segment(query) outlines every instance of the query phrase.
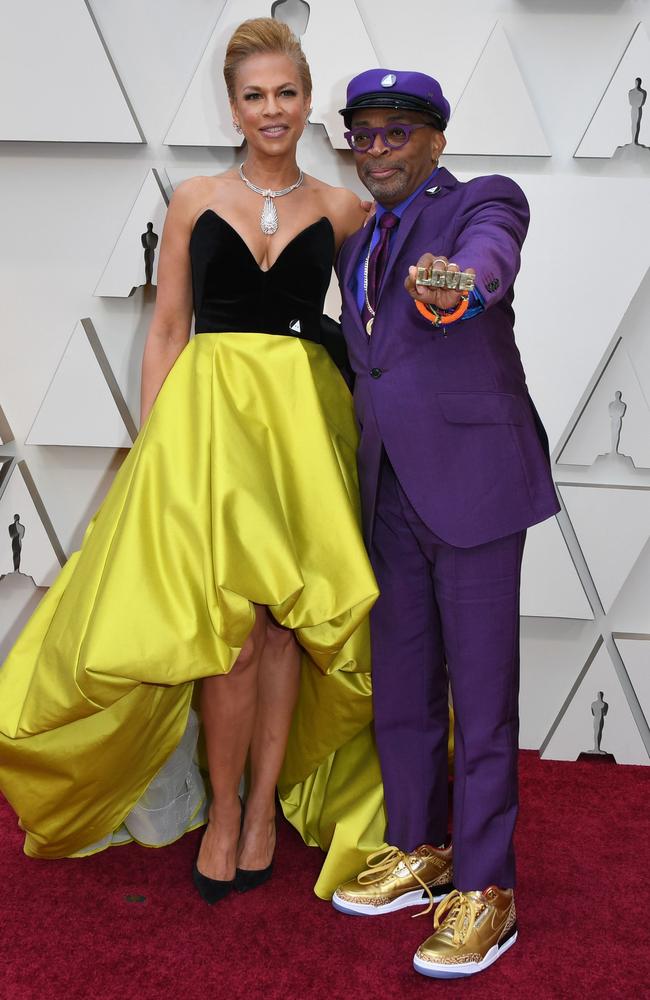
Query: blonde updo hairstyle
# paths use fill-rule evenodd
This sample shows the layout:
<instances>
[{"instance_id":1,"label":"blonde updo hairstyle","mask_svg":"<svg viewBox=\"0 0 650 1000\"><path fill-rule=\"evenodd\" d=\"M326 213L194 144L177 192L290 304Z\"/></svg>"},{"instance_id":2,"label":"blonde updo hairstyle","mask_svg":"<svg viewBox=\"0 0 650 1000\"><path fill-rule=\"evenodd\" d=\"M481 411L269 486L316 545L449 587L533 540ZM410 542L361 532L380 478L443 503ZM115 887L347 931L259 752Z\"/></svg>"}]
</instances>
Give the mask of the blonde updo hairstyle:
<instances>
[{"instance_id":1,"label":"blonde updo hairstyle","mask_svg":"<svg viewBox=\"0 0 650 1000\"><path fill-rule=\"evenodd\" d=\"M294 61L297 67L305 97L311 97L312 81L309 66L299 41L288 25L271 18L257 18L243 21L233 34L228 43L223 70L225 81L230 102L235 101L235 83L238 66L248 57L257 54L278 53L286 55Z\"/></svg>"}]
</instances>

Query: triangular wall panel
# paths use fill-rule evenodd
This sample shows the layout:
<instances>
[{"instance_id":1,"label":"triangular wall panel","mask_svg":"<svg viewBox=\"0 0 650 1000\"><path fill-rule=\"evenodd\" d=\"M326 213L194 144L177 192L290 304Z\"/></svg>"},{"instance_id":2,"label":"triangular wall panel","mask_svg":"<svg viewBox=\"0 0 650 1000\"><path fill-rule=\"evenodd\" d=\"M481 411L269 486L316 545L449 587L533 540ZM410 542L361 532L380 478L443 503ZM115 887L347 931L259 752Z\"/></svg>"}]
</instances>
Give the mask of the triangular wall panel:
<instances>
[{"instance_id":1,"label":"triangular wall panel","mask_svg":"<svg viewBox=\"0 0 650 1000\"><path fill-rule=\"evenodd\" d=\"M547 156L551 155L541 124L503 28L498 22L491 33L475 68L452 114L447 133L447 154Z\"/></svg>"},{"instance_id":2,"label":"triangular wall panel","mask_svg":"<svg viewBox=\"0 0 650 1000\"><path fill-rule=\"evenodd\" d=\"M49 586L54 580L65 558L31 476L24 462L20 462L13 470L0 500L0 577L15 572L14 561L16 545L11 535L24 530L22 539L19 543L19 572L31 578L37 586Z\"/></svg>"},{"instance_id":3,"label":"triangular wall panel","mask_svg":"<svg viewBox=\"0 0 650 1000\"><path fill-rule=\"evenodd\" d=\"M650 490L610 487L575 486L568 484L557 485L605 611L609 610L631 571L650 535Z\"/></svg>"},{"instance_id":4,"label":"triangular wall panel","mask_svg":"<svg viewBox=\"0 0 650 1000\"><path fill-rule=\"evenodd\" d=\"M521 593L521 615L528 616L579 619L593 619L593 614L556 518L552 518L532 527L527 533L522 570Z\"/></svg>"},{"instance_id":5,"label":"triangular wall panel","mask_svg":"<svg viewBox=\"0 0 650 1000\"><path fill-rule=\"evenodd\" d=\"M640 23L636 28L593 115L574 155L578 157L589 157L608 158L616 154L617 150L633 146L633 110L630 100L631 91L635 89L636 78L641 78L643 89L650 92L650 41L644 24ZM648 148L648 158L650 163L650 103L646 99L641 118L641 125L637 143ZM634 112L634 122L638 121Z\"/></svg>"},{"instance_id":6,"label":"triangular wall panel","mask_svg":"<svg viewBox=\"0 0 650 1000\"><path fill-rule=\"evenodd\" d=\"M311 0L308 27L301 40L312 73L314 106L309 119L316 124L324 124L333 147L348 149L343 137L344 125L338 109L344 106L348 80L363 69L379 65L377 57L354 0ZM232 129L232 117L223 81L222 70L227 41L236 27L245 19L270 16L270 5L259 0L228 0L210 38L165 139L167 145L239 146L242 138Z\"/></svg>"},{"instance_id":7,"label":"triangular wall panel","mask_svg":"<svg viewBox=\"0 0 650 1000\"><path fill-rule=\"evenodd\" d=\"M77 323L26 439L27 444L109 447L130 447L136 433L134 425L118 386L110 370L92 323L87 318Z\"/></svg>"},{"instance_id":8,"label":"triangular wall panel","mask_svg":"<svg viewBox=\"0 0 650 1000\"><path fill-rule=\"evenodd\" d=\"M542 756L546 758L576 761L580 754L594 749L595 740L592 705L597 700L598 692L602 692L608 707L604 720L600 749L613 755L618 764L649 764L647 752L615 670L605 646L601 644L597 654L588 668L545 747Z\"/></svg>"},{"instance_id":9,"label":"triangular wall panel","mask_svg":"<svg viewBox=\"0 0 650 1000\"><path fill-rule=\"evenodd\" d=\"M129 297L140 286L146 284L145 242L149 245L152 258L152 275L149 284L156 285L160 242L168 201L163 182L157 170L153 169L147 173L94 292L95 296Z\"/></svg>"},{"instance_id":10,"label":"triangular wall panel","mask_svg":"<svg viewBox=\"0 0 650 1000\"><path fill-rule=\"evenodd\" d=\"M578 417L557 459L559 464L591 466L596 460L601 467L609 466L615 478L617 464L627 464L621 458L631 459L635 467L650 469L650 410L637 376L623 342L619 339L612 350L596 384L583 403ZM616 397L617 392L621 393L619 404ZM625 411L621 412L620 403L624 405Z\"/></svg>"},{"instance_id":11,"label":"triangular wall panel","mask_svg":"<svg viewBox=\"0 0 650 1000\"><path fill-rule=\"evenodd\" d=\"M141 143L144 139L102 39L89 6L84 0L58 0L48 3L15 2L11 0L0 0L0 94L0 140Z\"/></svg>"}]
</instances>

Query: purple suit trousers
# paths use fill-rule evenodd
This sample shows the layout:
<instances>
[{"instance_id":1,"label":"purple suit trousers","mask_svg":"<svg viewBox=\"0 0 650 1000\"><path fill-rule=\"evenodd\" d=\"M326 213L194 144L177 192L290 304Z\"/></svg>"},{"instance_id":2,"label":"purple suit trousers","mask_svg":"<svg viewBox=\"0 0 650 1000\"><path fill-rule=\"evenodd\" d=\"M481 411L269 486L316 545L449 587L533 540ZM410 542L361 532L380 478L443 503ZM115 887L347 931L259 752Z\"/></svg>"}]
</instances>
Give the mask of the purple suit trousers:
<instances>
[{"instance_id":1,"label":"purple suit trousers","mask_svg":"<svg viewBox=\"0 0 650 1000\"><path fill-rule=\"evenodd\" d=\"M514 887L515 871L512 841L517 811L518 700L519 680L519 579L525 531L475 547L457 548L442 541L421 521L385 459L382 466L371 555L381 594L371 613L371 628L376 741L383 775L388 822L387 841L409 852L424 843L440 845L448 838L448 687L452 692L455 720L453 811L454 885L465 892L493 885Z\"/></svg>"}]
</instances>

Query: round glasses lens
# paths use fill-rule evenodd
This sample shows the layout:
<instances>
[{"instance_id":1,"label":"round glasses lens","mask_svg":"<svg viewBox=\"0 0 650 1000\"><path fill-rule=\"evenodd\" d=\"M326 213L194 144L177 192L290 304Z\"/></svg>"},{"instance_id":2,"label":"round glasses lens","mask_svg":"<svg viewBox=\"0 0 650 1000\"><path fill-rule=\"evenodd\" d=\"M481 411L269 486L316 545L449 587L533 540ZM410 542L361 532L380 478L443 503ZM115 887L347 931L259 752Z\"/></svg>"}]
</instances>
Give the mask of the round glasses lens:
<instances>
[{"instance_id":1,"label":"round glasses lens","mask_svg":"<svg viewBox=\"0 0 650 1000\"><path fill-rule=\"evenodd\" d=\"M408 140L409 134L403 126L397 124L386 129L386 140L388 145L393 148L398 148L404 145Z\"/></svg>"},{"instance_id":2,"label":"round glasses lens","mask_svg":"<svg viewBox=\"0 0 650 1000\"><path fill-rule=\"evenodd\" d=\"M353 148L364 151L370 148L372 144L373 138L371 135L365 132L356 132L352 134L352 140Z\"/></svg>"}]
</instances>

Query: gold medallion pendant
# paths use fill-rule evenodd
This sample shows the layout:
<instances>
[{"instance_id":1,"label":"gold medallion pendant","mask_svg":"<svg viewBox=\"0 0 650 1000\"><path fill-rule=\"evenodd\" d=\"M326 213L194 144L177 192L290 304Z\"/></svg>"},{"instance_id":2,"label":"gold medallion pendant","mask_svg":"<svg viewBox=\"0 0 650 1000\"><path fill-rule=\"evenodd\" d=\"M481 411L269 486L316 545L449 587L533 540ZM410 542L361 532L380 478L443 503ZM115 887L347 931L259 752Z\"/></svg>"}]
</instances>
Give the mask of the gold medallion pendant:
<instances>
[{"instance_id":1,"label":"gold medallion pendant","mask_svg":"<svg viewBox=\"0 0 650 1000\"><path fill-rule=\"evenodd\" d=\"M372 333L372 329L374 321L374 317L370 317L372 318L369 318L366 324L366 332L369 337Z\"/></svg>"}]
</instances>

